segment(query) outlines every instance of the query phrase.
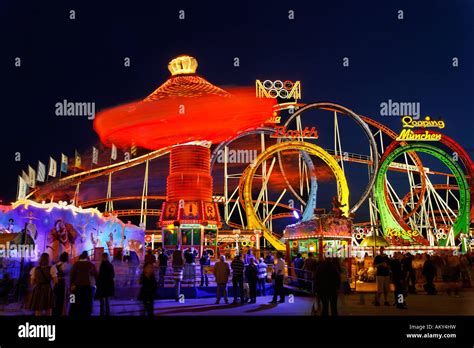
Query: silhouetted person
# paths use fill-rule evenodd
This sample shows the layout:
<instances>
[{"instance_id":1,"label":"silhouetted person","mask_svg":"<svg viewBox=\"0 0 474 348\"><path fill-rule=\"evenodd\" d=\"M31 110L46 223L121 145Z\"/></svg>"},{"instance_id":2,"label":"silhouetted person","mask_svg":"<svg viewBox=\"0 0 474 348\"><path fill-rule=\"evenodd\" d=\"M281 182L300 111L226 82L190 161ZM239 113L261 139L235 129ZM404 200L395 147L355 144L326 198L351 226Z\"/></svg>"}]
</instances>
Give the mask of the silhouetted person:
<instances>
[{"instance_id":1,"label":"silhouetted person","mask_svg":"<svg viewBox=\"0 0 474 348\"><path fill-rule=\"evenodd\" d=\"M154 316L154 301L156 297L157 287L157 282L155 278L153 263L146 263L143 268L143 272L141 276L140 281L141 286L139 295L138 300L142 301L144 305L145 312L147 316Z\"/></svg>"},{"instance_id":2,"label":"silhouetted person","mask_svg":"<svg viewBox=\"0 0 474 348\"><path fill-rule=\"evenodd\" d=\"M403 272L401 260L403 256L399 253L395 253L394 257L390 261L390 267L392 275L392 281L394 285L394 298L396 307L400 309L406 309L405 296L406 296L405 289L406 284L405 277L405 273Z\"/></svg>"},{"instance_id":3,"label":"silhouetted person","mask_svg":"<svg viewBox=\"0 0 474 348\"><path fill-rule=\"evenodd\" d=\"M214 266L214 272L215 280L217 285L216 294L216 304L219 304L221 296L223 296L226 304L228 303L227 288L228 279L230 274L230 269L229 265L226 261L225 255L220 255L220 261L216 262Z\"/></svg>"},{"instance_id":4,"label":"silhouetted person","mask_svg":"<svg viewBox=\"0 0 474 348\"><path fill-rule=\"evenodd\" d=\"M320 263L316 272L316 291L320 298L322 305L322 316L329 316L329 304L331 308L331 316L338 316L337 307L337 299L338 293L340 286L340 275L331 259L327 258L322 262Z\"/></svg>"},{"instance_id":5,"label":"silhouetted person","mask_svg":"<svg viewBox=\"0 0 474 348\"><path fill-rule=\"evenodd\" d=\"M249 259L249 263L245 268L245 274L248 282L249 288L249 293L250 303L256 303L257 288L258 272L257 266L256 266L254 257Z\"/></svg>"},{"instance_id":6,"label":"silhouetted person","mask_svg":"<svg viewBox=\"0 0 474 348\"><path fill-rule=\"evenodd\" d=\"M164 286L164 284L167 268L168 261L168 257L166 254L164 249L162 249L158 257L159 265L159 284L160 286Z\"/></svg>"},{"instance_id":7,"label":"silhouetted person","mask_svg":"<svg viewBox=\"0 0 474 348\"><path fill-rule=\"evenodd\" d=\"M172 257L172 261L173 273L175 285L175 300L179 302L181 281L183 280L183 273L184 263L185 261L183 253L180 248L180 245L176 245L176 250L173 251Z\"/></svg>"},{"instance_id":8,"label":"silhouetted person","mask_svg":"<svg viewBox=\"0 0 474 348\"><path fill-rule=\"evenodd\" d=\"M55 303L56 305L53 309L53 315L58 316L67 315L67 297L68 285L67 278L69 275L70 268L68 263L69 257L68 252L63 252L60 256L59 261L55 265L58 280L54 287Z\"/></svg>"},{"instance_id":9,"label":"silhouetted person","mask_svg":"<svg viewBox=\"0 0 474 348\"><path fill-rule=\"evenodd\" d=\"M258 285L261 297L262 296L266 296L266 291L267 271L267 264L265 263L263 258L260 258L257 266L258 272Z\"/></svg>"},{"instance_id":10,"label":"silhouetted person","mask_svg":"<svg viewBox=\"0 0 474 348\"><path fill-rule=\"evenodd\" d=\"M35 311L35 316L46 315L52 315L52 310L55 306L55 298L54 298L52 285L57 283L57 271L55 267L50 266L49 254L43 253L40 258L38 266L32 269L30 274L31 278L31 283L33 286L33 291L30 303L30 309Z\"/></svg>"},{"instance_id":11,"label":"silhouetted person","mask_svg":"<svg viewBox=\"0 0 474 348\"><path fill-rule=\"evenodd\" d=\"M273 277L275 282L274 289L274 293L272 301L269 303L284 303L285 294L284 291L284 286L285 266L285 262L283 259L283 252L277 252L277 261L274 267ZM281 299L277 302L278 295Z\"/></svg>"},{"instance_id":12,"label":"silhouetted person","mask_svg":"<svg viewBox=\"0 0 474 348\"><path fill-rule=\"evenodd\" d=\"M201 270L201 281L200 285L201 287L205 285L206 287L209 285L208 274L208 270L211 263L210 260L208 253L204 251L199 261L200 262Z\"/></svg>"},{"instance_id":13,"label":"silhouetted person","mask_svg":"<svg viewBox=\"0 0 474 348\"><path fill-rule=\"evenodd\" d=\"M426 292L430 295L435 295L436 293L436 289L434 283L434 279L436 275L436 268L429 254L426 254L426 260L423 265L422 273L426 280L426 283L424 284L424 288Z\"/></svg>"},{"instance_id":14,"label":"silhouetted person","mask_svg":"<svg viewBox=\"0 0 474 348\"><path fill-rule=\"evenodd\" d=\"M240 296L240 303L244 305L244 270L245 266L241 258L240 254L237 254L232 262L231 261L232 277L233 291L234 299L233 304L237 304L237 297Z\"/></svg>"},{"instance_id":15,"label":"silhouetted person","mask_svg":"<svg viewBox=\"0 0 474 348\"><path fill-rule=\"evenodd\" d=\"M115 296L115 282L114 284L115 273L113 265L109 262L109 256L107 253L103 253L102 257L102 261L100 266L96 284L97 290L95 297L100 300L100 316L110 316L110 308L109 297Z\"/></svg>"},{"instance_id":16,"label":"silhouetted person","mask_svg":"<svg viewBox=\"0 0 474 348\"><path fill-rule=\"evenodd\" d=\"M70 277L71 291L74 296L74 301L71 305L70 310L70 315L85 316L89 316L92 314L93 306L93 300L91 282L91 277L97 278L97 271L94 265L90 261L86 250L79 255L79 259L71 268Z\"/></svg>"}]
</instances>

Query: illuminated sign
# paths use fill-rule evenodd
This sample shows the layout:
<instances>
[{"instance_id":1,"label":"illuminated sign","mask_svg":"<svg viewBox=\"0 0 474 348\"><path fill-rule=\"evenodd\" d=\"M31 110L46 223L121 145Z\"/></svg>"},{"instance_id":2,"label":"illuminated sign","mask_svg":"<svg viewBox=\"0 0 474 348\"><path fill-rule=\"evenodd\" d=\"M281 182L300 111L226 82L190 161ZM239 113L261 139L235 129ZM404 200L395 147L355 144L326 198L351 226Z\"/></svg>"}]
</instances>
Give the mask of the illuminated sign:
<instances>
[{"instance_id":1,"label":"illuminated sign","mask_svg":"<svg viewBox=\"0 0 474 348\"><path fill-rule=\"evenodd\" d=\"M301 99L301 86L300 81L292 82L294 81L287 80L283 82L280 80L270 81L272 80L266 80L262 83L260 80L256 80L256 96L259 98L270 98L293 99Z\"/></svg>"},{"instance_id":2,"label":"illuminated sign","mask_svg":"<svg viewBox=\"0 0 474 348\"><path fill-rule=\"evenodd\" d=\"M393 228L387 228L386 231L386 235L390 237L408 237L412 238L415 237L419 237L421 236L419 232L415 230L397 230Z\"/></svg>"},{"instance_id":3,"label":"illuminated sign","mask_svg":"<svg viewBox=\"0 0 474 348\"><path fill-rule=\"evenodd\" d=\"M275 127L275 133L271 135L271 138L290 138L288 139L296 138L313 139L318 139L318 133L315 127L310 128L306 127L302 130L288 130L287 131L286 126L279 126Z\"/></svg>"},{"instance_id":4,"label":"illuminated sign","mask_svg":"<svg viewBox=\"0 0 474 348\"><path fill-rule=\"evenodd\" d=\"M410 116L404 116L402 119L402 123L403 129L396 139L398 141L417 141L421 140L428 141L438 141L441 139L442 135L438 133L433 133L427 130L423 133L416 133L411 129L416 128L433 128L444 129L445 125L444 121L440 120L433 120L428 116L423 120L415 120Z\"/></svg>"}]
</instances>

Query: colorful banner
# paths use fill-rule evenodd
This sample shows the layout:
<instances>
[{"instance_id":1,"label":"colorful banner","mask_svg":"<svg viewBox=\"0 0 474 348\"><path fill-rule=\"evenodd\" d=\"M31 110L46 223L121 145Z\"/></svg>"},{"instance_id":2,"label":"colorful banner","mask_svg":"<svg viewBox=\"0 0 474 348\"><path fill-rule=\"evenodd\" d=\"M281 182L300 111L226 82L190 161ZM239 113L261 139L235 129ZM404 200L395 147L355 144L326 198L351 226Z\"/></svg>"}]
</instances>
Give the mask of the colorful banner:
<instances>
[{"instance_id":1,"label":"colorful banner","mask_svg":"<svg viewBox=\"0 0 474 348\"><path fill-rule=\"evenodd\" d=\"M50 156L49 162L49 166L48 175L52 177L56 177L57 169L57 164L56 160L55 160L51 157Z\"/></svg>"}]
</instances>

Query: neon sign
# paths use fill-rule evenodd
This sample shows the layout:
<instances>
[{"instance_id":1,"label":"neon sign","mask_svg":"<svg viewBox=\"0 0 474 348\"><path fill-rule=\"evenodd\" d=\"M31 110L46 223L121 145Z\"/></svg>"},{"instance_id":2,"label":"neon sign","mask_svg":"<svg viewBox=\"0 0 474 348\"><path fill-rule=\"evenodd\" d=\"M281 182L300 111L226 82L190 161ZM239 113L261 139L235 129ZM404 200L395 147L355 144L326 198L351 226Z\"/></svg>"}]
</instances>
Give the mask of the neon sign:
<instances>
[{"instance_id":1,"label":"neon sign","mask_svg":"<svg viewBox=\"0 0 474 348\"><path fill-rule=\"evenodd\" d=\"M402 119L402 123L403 129L396 139L398 141L417 141L421 140L428 141L437 141L441 140L442 135L438 133L433 133L427 130L423 133L416 133L410 129L417 128L434 128L443 129L445 126L445 122L441 120L433 120L428 116L423 120L415 120L410 116L404 116Z\"/></svg>"},{"instance_id":2,"label":"neon sign","mask_svg":"<svg viewBox=\"0 0 474 348\"><path fill-rule=\"evenodd\" d=\"M292 139L297 138L302 139L300 138L309 139L317 139L319 138L318 133L315 127L310 128L306 127L302 130L288 130L287 131L286 126L279 126L275 127L275 133L270 136L272 138L287 138Z\"/></svg>"},{"instance_id":3,"label":"neon sign","mask_svg":"<svg viewBox=\"0 0 474 348\"><path fill-rule=\"evenodd\" d=\"M287 80L283 82L280 80L270 81L272 80L266 80L262 83L260 80L256 80L256 96L259 98L267 98L296 99L294 100L301 99L301 86L300 81L292 82L294 81Z\"/></svg>"}]
</instances>

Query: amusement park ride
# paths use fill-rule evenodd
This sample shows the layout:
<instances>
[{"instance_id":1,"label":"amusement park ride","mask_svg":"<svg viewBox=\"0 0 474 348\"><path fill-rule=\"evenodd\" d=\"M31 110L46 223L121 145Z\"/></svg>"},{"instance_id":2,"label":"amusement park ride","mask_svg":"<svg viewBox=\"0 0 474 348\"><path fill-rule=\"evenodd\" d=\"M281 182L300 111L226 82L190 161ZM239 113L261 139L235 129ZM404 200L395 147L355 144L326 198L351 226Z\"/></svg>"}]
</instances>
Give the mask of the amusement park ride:
<instances>
[{"instance_id":1,"label":"amusement park ride","mask_svg":"<svg viewBox=\"0 0 474 348\"><path fill-rule=\"evenodd\" d=\"M470 224L472 218L473 164L466 151L452 139L439 132L446 123L429 119L414 120L409 116L402 117L402 130L400 134L371 118L360 115L343 106L329 102L301 103L301 85L299 81L256 81L256 92L243 89L220 89L196 74L197 62L193 57L182 56L172 60L168 67L172 76L144 100L103 111L95 118L94 127L104 145L123 148L138 147L143 154L132 158L64 176L35 187L25 198L40 202L58 200L61 192L75 192L69 198L78 207L98 207L105 204L104 213L122 217L139 215L141 227L145 228L147 244L163 243L164 248L171 248L178 243L196 248L216 250L226 244L254 247L268 244L277 250L288 251L288 235L284 238L283 230L289 231L301 224L310 226L317 220L332 220L331 224L317 223L318 234L327 233L322 226L349 225L344 238L356 249L365 245L370 236L381 236L391 248L468 250L473 239ZM120 195L120 190L114 191L116 175L138 166L144 167L142 192L134 195ZM318 191L329 181L320 178L317 171L320 167L328 168L335 179L336 215L327 213L318 206ZM149 170L152 161L170 162L165 193L149 194ZM347 151L343 139L343 124L350 126L350 132L362 132L359 147L367 143L366 155ZM107 180L105 195L86 199L80 191L91 182L102 178ZM351 188L350 172L355 164L368 175L363 190ZM247 161L235 161L228 154L240 147L257 149L257 157ZM425 167L420 156L432 155L449 169L448 173ZM323 146L320 137L332 138L333 147ZM358 217L358 212L363 206L368 212L366 221ZM394 182L404 181L409 189L403 193ZM155 227L146 219L152 216L157 218ZM275 188L275 177L281 178L283 183ZM122 209L114 209L114 202L127 206ZM154 208L148 208L150 202L162 204ZM331 122L332 131L322 131ZM392 174L400 176L391 183ZM352 192L362 191L359 195L348 195Z\"/></svg>"}]
</instances>

